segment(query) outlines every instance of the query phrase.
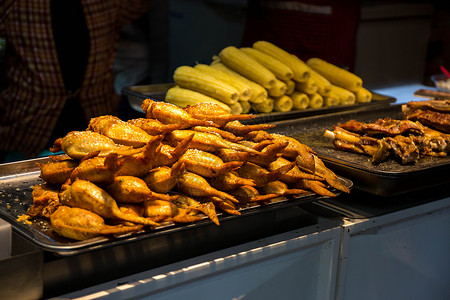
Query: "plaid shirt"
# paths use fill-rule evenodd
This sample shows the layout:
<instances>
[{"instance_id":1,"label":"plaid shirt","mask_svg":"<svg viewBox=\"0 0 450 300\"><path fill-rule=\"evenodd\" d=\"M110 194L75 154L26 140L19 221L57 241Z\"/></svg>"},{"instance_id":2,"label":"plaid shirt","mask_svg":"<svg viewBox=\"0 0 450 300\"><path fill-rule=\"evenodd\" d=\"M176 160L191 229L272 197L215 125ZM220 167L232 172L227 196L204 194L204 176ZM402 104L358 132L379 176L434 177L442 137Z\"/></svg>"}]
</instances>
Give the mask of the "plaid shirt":
<instances>
[{"instance_id":1,"label":"plaid shirt","mask_svg":"<svg viewBox=\"0 0 450 300\"><path fill-rule=\"evenodd\" d=\"M66 91L59 67L53 36L50 9L50 0L0 0L0 35L7 40L4 74L5 86L0 93L0 151L18 150L27 155L35 157L46 145L66 100L76 96L80 101L86 120L96 116L114 113L113 65L119 37L119 28L147 10L149 0L134 1L116 0L80 0L84 11L90 40L90 47L85 74L80 89L74 94Z\"/></svg>"}]
</instances>

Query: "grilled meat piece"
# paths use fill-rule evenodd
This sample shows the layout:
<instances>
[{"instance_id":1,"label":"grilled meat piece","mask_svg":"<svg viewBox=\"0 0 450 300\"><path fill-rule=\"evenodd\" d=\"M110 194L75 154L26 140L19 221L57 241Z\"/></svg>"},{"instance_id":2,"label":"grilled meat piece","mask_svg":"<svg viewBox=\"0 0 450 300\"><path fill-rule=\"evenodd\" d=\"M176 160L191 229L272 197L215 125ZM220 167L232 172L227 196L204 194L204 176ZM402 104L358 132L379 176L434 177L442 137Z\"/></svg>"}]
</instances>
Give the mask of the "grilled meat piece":
<instances>
[{"instance_id":1,"label":"grilled meat piece","mask_svg":"<svg viewBox=\"0 0 450 300\"><path fill-rule=\"evenodd\" d=\"M423 127L420 123L409 120L399 120L388 118L380 119L372 123L363 123L353 120L347 122L339 125L340 127L350 131L371 136L379 135L388 136L402 135L413 134L423 134Z\"/></svg>"},{"instance_id":2,"label":"grilled meat piece","mask_svg":"<svg viewBox=\"0 0 450 300\"><path fill-rule=\"evenodd\" d=\"M413 121L419 121L422 125L428 126L446 133L450 133L450 113L444 113L428 110L416 109L411 113L406 116L407 119Z\"/></svg>"}]
</instances>

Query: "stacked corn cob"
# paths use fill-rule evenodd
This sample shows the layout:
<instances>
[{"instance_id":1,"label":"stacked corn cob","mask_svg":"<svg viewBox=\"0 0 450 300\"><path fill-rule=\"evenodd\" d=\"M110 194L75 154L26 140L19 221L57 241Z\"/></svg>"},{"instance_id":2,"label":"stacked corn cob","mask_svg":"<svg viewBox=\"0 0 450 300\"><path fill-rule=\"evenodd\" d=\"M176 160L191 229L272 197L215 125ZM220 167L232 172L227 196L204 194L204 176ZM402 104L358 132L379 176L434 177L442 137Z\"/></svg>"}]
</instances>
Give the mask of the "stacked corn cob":
<instances>
[{"instance_id":1,"label":"stacked corn cob","mask_svg":"<svg viewBox=\"0 0 450 300\"><path fill-rule=\"evenodd\" d=\"M267 41L257 41L250 47L237 48L233 46L229 46L221 50L219 54L213 57L211 64L198 64L193 67L187 66L181 66L176 69L173 76L176 86L167 92L166 101L183 107L201 102L214 102L222 105L224 109L235 114L254 112L258 113L283 112L328 106L353 104L357 102L371 102L371 93L362 86L362 80L354 74L320 59L316 58L309 59L306 63L290 53Z\"/></svg>"}]
</instances>

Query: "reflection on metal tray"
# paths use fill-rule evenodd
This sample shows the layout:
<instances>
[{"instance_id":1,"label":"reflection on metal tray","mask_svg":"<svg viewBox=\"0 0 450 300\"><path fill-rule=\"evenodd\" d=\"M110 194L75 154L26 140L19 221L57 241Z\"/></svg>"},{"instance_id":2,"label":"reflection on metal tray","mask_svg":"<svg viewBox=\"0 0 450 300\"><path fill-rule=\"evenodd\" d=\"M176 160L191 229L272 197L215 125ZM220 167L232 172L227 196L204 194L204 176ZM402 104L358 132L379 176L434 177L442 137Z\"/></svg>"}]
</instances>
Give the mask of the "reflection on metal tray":
<instances>
[{"instance_id":1,"label":"reflection on metal tray","mask_svg":"<svg viewBox=\"0 0 450 300\"><path fill-rule=\"evenodd\" d=\"M48 221L42 219L34 220L30 225L16 220L21 215L26 214L27 209L32 205L32 187L37 184L44 182L39 178L40 171L36 163L43 163L49 160L49 158L36 159L19 162L0 165L0 216L12 224L14 229L27 238L32 242L45 250L58 253L61 255L71 255L103 247L107 247L163 235L170 233L196 228L212 224L210 220L205 217L203 220L192 223L179 225L171 224L162 225L154 229L131 234L127 234L113 238L100 237L83 241L70 241L61 237L54 233ZM241 216L234 216L218 213L219 222L230 221L245 218L252 215L260 214L272 210L289 207L303 203L315 201L327 198L311 193L288 198L282 197L273 200L269 203L263 204L248 204L247 206L239 208ZM339 178L348 188L352 188L352 182L344 178ZM331 189L335 194L340 195L339 191Z\"/></svg>"},{"instance_id":2,"label":"reflection on metal tray","mask_svg":"<svg viewBox=\"0 0 450 300\"><path fill-rule=\"evenodd\" d=\"M392 104L397 100L392 97L372 92L373 98L371 102L367 103L360 103L352 105L325 107L314 109L309 109L284 112L275 112L264 114L260 114L254 119L244 121L243 123L250 124L272 122L288 119L331 113L340 111L344 111L362 108L372 108ZM168 83L164 84L156 84L150 85L132 86L123 88L122 93L127 96L130 106L135 110L142 113L141 105L144 100L148 98L160 101L164 101L166 92L169 88L174 87L174 83Z\"/></svg>"},{"instance_id":3,"label":"reflection on metal tray","mask_svg":"<svg viewBox=\"0 0 450 300\"><path fill-rule=\"evenodd\" d=\"M372 164L370 157L363 155L337 150L330 139L322 137L326 129L332 129L334 125L353 119L364 122L371 122L386 117L401 119L401 105L393 105L380 107L369 110L355 110L293 120L274 122L277 126L269 131L294 137L312 148L327 165L331 169L338 174L350 179L354 183L354 187L379 196L392 196L441 184L450 181L450 157L422 157L415 165L402 165L392 159L376 165Z\"/></svg>"}]
</instances>

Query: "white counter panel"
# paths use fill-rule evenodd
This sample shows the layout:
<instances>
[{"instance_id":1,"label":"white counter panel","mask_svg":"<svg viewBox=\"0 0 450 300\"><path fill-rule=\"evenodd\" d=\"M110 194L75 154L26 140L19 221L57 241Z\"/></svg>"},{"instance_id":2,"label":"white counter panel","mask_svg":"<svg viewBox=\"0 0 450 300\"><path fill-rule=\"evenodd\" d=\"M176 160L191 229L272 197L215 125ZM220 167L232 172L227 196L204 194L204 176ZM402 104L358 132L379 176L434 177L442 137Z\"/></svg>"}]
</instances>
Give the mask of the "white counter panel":
<instances>
[{"instance_id":1,"label":"white counter panel","mask_svg":"<svg viewBox=\"0 0 450 300\"><path fill-rule=\"evenodd\" d=\"M342 253L338 278L338 299L355 300L363 299L367 300L376 299L450 299L450 236L449 232L450 224L450 197L442 200L433 202L379 217L363 220L351 221L343 226Z\"/></svg>"},{"instance_id":2,"label":"white counter panel","mask_svg":"<svg viewBox=\"0 0 450 300\"><path fill-rule=\"evenodd\" d=\"M325 225L320 224L300 229L213 253L118 280L63 296L58 299L130 299L130 298L167 300L172 299L308 299L334 299L341 230L340 225L332 222Z\"/></svg>"}]
</instances>

